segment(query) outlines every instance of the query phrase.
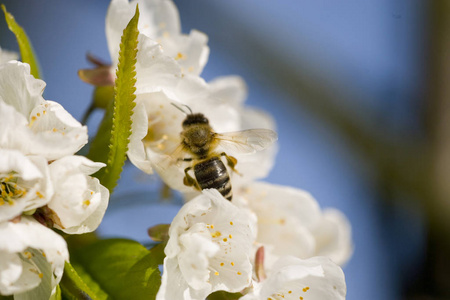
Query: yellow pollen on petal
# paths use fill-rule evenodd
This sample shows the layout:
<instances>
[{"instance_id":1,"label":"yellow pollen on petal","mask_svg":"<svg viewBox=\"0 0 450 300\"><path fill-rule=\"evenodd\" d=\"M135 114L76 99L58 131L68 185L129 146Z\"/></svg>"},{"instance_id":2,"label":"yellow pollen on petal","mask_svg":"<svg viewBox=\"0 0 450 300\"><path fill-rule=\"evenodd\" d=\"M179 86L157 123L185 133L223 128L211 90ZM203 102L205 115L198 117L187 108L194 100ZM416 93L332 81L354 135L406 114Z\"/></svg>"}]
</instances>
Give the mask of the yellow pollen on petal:
<instances>
[{"instance_id":1,"label":"yellow pollen on petal","mask_svg":"<svg viewBox=\"0 0 450 300\"><path fill-rule=\"evenodd\" d=\"M182 54L184 53L178 52L177 57L176 55L175 60L186 59L186 55Z\"/></svg>"},{"instance_id":2,"label":"yellow pollen on petal","mask_svg":"<svg viewBox=\"0 0 450 300\"><path fill-rule=\"evenodd\" d=\"M227 238L224 238L223 241L226 242L227 242Z\"/></svg>"},{"instance_id":3,"label":"yellow pollen on petal","mask_svg":"<svg viewBox=\"0 0 450 300\"><path fill-rule=\"evenodd\" d=\"M219 231L215 231L217 232L211 233L211 236L214 238L221 236L221 232Z\"/></svg>"},{"instance_id":4,"label":"yellow pollen on petal","mask_svg":"<svg viewBox=\"0 0 450 300\"><path fill-rule=\"evenodd\" d=\"M83 205L89 206L91 202L89 201L91 200L85 200L84 202L83 200Z\"/></svg>"},{"instance_id":5,"label":"yellow pollen on petal","mask_svg":"<svg viewBox=\"0 0 450 300\"><path fill-rule=\"evenodd\" d=\"M213 273L217 276L219 275L219 272L215 271L217 272Z\"/></svg>"},{"instance_id":6,"label":"yellow pollen on petal","mask_svg":"<svg viewBox=\"0 0 450 300\"><path fill-rule=\"evenodd\" d=\"M293 293L291 292L293 291L288 291L289 294Z\"/></svg>"},{"instance_id":7,"label":"yellow pollen on petal","mask_svg":"<svg viewBox=\"0 0 450 300\"><path fill-rule=\"evenodd\" d=\"M233 225L233 223L234 222L230 221L230 225Z\"/></svg>"},{"instance_id":8,"label":"yellow pollen on petal","mask_svg":"<svg viewBox=\"0 0 450 300\"><path fill-rule=\"evenodd\" d=\"M38 277L39 275L39 278L43 279L42 278L44 277L43 273L39 273Z\"/></svg>"},{"instance_id":9,"label":"yellow pollen on petal","mask_svg":"<svg viewBox=\"0 0 450 300\"><path fill-rule=\"evenodd\" d=\"M224 266L224 265L223 261L221 264L220 262L220 266Z\"/></svg>"},{"instance_id":10,"label":"yellow pollen on petal","mask_svg":"<svg viewBox=\"0 0 450 300\"><path fill-rule=\"evenodd\" d=\"M305 299L304 298L300 296L299 299L301 300Z\"/></svg>"},{"instance_id":11,"label":"yellow pollen on petal","mask_svg":"<svg viewBox=\"0 0 450 300\"><path fill-rule=\"evenodd\" d=\"M230 233L229 236L230 240L232 237L232 235Z\"/></svg>"},{"instance_id":12,"label":"yellow pollen on petal","mask_svg":"<svg viewBox=\"0 0 450 300\"><path fill-rule=\"evenodd\" d=\"M43 114L45 115L46 114L46 110L43 110Z\"/></svg>"},{"instance_id":13,"label":"yellow pollen on petal","mask_svg":"<svg viewBox=\"0 0 450 300\"><path fill-rule=\"evenodd\" d=\"M34 121L37 119L36 116L32 116L31 120Z\"/></svg>"},{"instance_id":14,"label":"yellow pollen on petal","mask_svg":"<svg viewBox=\"0 0 450 300\"><path fill-rule=\"evenodd\" d=\"M238 271L237 274L238 275L242 275L242 273Z\"/></svg>"},{"instance_id":15,"label":"yellow pollen on petal","mask_svg":"<svg viewBox=\"0 0 450 300\"><path fill-rule=\"evenodd\" d=\"M32 258L32 254L30 252L26 251L25 250L24 255L27 259L31 259Z\"/></svg>"},{"instance_id":16,"label":"yellow pollen on petal","mask_svg":"<svg viewBox=\"0 0 450 300\"><path fill-rule=\"evenodd\" d=\"M37 116L40 117L40 113L37 113Z\"/></svg>"},{"instance_id":17,"label":"yellow pollen on petal","mask_svg":"<svg viewBox=\"0 0 450 300\"><path fill-rule=\"evenodd\" d=\"M210 227L212 229L214 229L214 225L211 224Z\"/></svg>"},{"instance_id":18,"label":"yellow pollen on petal","mask_svg":"<svg viewBox=\"0 0 450 300\"><path fill-rule=\"evenodd\" d=\"M41 198L41 199L45 197L38 191L36 191L36 195L40 198Z\"/></svg>"},{"instance_id":19,"label":"yellow pollen on petal","mask_svg":"<svg viewBox=\"0 0 450 300\"><path fill-rule=\"evenodd\" d=\"M55 128L52 129L53 132L57 132L58 130Z\"/></svg>"},{"instance_id":20,"label":"yellow pollen on petal","mask_svg":"<svg viewBox=\"0 0 450 300\"><path fill-rule=\"evenodd\" d=\"M304 289L303 287L303 292L307 292L310 288L309 287L305 287Z\"/></svg>"},{"instance_id":21,"label":"yellow pollen on petal","mask_svg":"<svg viewBox=\"0 0 450 300\"><path fill-rule=\"evenodd\" d=\"M231 262L231 265L234 266L234 262Z\"/></svg>"}]
</instances>

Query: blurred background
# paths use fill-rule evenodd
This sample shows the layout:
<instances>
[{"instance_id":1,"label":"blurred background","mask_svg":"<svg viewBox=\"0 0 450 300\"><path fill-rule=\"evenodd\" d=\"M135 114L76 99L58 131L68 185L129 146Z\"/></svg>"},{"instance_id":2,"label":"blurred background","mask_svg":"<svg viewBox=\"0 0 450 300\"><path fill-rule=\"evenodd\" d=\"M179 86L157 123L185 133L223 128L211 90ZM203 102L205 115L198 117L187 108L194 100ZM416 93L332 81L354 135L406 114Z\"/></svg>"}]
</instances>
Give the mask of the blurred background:
<instances>
[{"instance_id":1,"label":"blurred background","mask_svg":"<svg viewBox=\"0 0 450 300\"><path fill-rule=\"evenodd\" d=\"M265 0L228 1L176 0L184 33L196 28L209 35L210 57L202 75L207 81L219 76L237 74L245 79L249 88L248 104L268 111L274 116L278 128L280 149L275 166L267 181L308 190L323 207L336 207L344 212L352 223L355 254L345 268L349 300L371 299L450 299L450 132L450 26L450 1L402 0L343 1L323 0L308 1L298 0L271 1ZM2 1L27 32L39 58L44 79L47 83L45 99L58 101L80 121L90 103L93 87L78 80L77 69L90 67L84 57L88 52L108 62L109 58L104 31L104 21L109 1L8 0ZM127 166L100 229L101 235L129 237L148 244L146 229L153 224L170 222L180 207L181 202L159 203L159 181L154 177L144 175L132 166ZM18 51L14 36L8 31L4 19L0 18L0 47ZM96 112L88 122L90 134L94 134L102 112Z\"/></svg>"}]
</instances>

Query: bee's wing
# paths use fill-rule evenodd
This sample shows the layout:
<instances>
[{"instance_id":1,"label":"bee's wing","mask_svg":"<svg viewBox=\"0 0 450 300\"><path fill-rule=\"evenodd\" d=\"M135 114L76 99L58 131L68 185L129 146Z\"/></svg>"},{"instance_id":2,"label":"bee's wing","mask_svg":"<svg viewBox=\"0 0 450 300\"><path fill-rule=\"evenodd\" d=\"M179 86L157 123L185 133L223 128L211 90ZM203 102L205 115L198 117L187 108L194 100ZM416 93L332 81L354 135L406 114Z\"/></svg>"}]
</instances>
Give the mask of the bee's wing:
<instances>
[{"instance_id":1,"label":"bee's wing","mask_svg":"<svg viewBox=\"0 0 450 300\"><path fill-rule=\"evenodd\" d=\"M215 139L219 140L219 145L226 150L231 152L238 153L249 154L257 152L265 149L278 139L276 132L268 129L250 129L241 131L225 133L216 133Z\"/></svg>"},{"instance_id":2,"label":"bee's wing","mask_svg":"<svg viewBox=\"0 0 450 300\"><path fill-rule=\"evenodd\" d=\"M175 165L179 167L181 164L182 160L186 154L184 150L182 145L181 144L176 147L174 151L173 151L169 154L162 155L160 156L158 161L157 162L158 167L163 170L166 170Z\"/></svg>"}]
</instances>

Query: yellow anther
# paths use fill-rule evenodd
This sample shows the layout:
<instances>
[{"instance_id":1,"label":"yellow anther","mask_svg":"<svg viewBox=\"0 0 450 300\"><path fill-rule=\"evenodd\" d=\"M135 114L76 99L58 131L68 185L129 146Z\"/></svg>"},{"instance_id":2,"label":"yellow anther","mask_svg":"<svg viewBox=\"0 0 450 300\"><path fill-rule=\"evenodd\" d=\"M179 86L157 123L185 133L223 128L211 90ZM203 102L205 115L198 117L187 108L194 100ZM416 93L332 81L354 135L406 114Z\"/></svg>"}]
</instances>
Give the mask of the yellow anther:
<instances>
[{"instance_id":1,"label":"yellow anther","mask_svg":"<svg viewBox=\"0 0 450 300\"><path fill-rule=\"evenodd\" d=\"M231 262L231 265L234 266L234 262Z\"/></svg>"},{"instance_id":2,"label":"yellow anther","mask_svg":"<svg viewBox=\"0 0 450 300\"><path fill-rule=\"evenodd\" d=\"M232 237L232 235L230 233L229 236L230 240Z\"/></svg>"},{"instance_id":3,"label":"yellow anther","mask_svg":"<svg viewBox=\"0 0 450 300\"><path fill-rule=\"evenodd\" d=\"M221 236L221 232L217 231L213 233L211 233L211 236L214 238Z\"/></svg>"},{"instance_id":4,"label":"yellow anther","mask_svg":"<svg viewBox=\"0 0 450 300\"><path fill-rule=\"evenodd\" d=\"M91 202L89 201L91 200L85 200L84 202L83 200L83 205L89 206Z\"/></svg>"},{"instance_id":5,"label":"yellow anther","mask_svg":"<svg viewBox=\"0 0 450 300\"><path fill-rule=\"evenodd\" d=\"M233 223L234 222L230 221L230 225L233 225Z\"/></svg>"},{"instance_id":6,"label":"yellow anther","mask_svg":"<svg viewBox=\"0 0 450 300\"><path fill-rule=\"evenodd\" d=\"M223 261L221 264L220 262L220 266L224 266L224 265Z\"/></svg>"},{"instance_id":7,"label":"yellow anther","mask_svg":"<svg viewBox=\"0 0 450 300\"><path fill-rule=\"evenodd\" d=\"M43 273L39 273L38 277L39 275L39 278L43 279L42 278L44 277Z\"/></svg>"},{"instance_id":8,"label":"yellow anther","mask_svg":"<svg viewBox=\"0 0 450 300\"><path fill-rule=\"evenodd\" d=\"M213 273L217 276L219 275L219 272L215 271L217 272Z\"/></svg>"},{"instance_id":9,"label":"yellow anther","mask_svg":"<svg viewBox=\"0 0 450 300\"><path fill-rule=\"evenodd\" d=\"M224 238L223 241L226 242L227 242L227 238Z\"/></svg>"},{"instance_id":10,"label":"yellow anther","mask_svg":"<svg viewBox=\"0 0 450 300\"><path fill-rule=\"evenodd\" d=\"M238 271L237 274L238 275L242 275L242 273Z\"/></svg>"}]
</instances>

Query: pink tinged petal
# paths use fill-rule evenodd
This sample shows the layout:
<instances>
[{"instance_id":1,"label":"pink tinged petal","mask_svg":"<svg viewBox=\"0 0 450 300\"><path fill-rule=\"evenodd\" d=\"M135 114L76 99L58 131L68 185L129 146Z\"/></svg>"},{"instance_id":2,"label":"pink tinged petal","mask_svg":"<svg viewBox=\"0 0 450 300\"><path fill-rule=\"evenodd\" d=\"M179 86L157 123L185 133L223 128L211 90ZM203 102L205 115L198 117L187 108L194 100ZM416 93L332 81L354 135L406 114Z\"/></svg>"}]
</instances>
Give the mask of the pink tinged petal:
<instances>
[{"instance_id":1,"label":"pink tinged petal","mask_svg":"<svg viewBox=\"0 0 450 300\"><path fill-rule=\"evenodd\" d=\"M114 70L109 66L99 66L92 69L82 69L78 71L78 75L82 81L91 84L95 86L113 86L115 81Z\"/></svg>"},{"instance_id":2,"label":"pink tinged petal","mask_svg":"<svg viewBox=\"0 0 450 300\"><path fill-rule=\"evenodd\" d=\"M264 266L264 247L262 246L258 248L258 249L255 256L255 273L258 280L259 281L263 281L266 277Z\"/></svg>"},{"instance_id":3,"label":"pink tinged petal","mask_svg":"<svg viewBox=\"0 0 450 300\"><path fill-rule=\"evenodd\" d=\"M43 80L35 79L30 73L30 68L28 64L15 61L11 61L0 65L0 101L12 106L20 113L27 118L35 107L43 102L42 94L46 84Z\"/></svg>"}]
</instances>

